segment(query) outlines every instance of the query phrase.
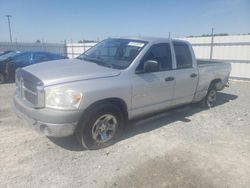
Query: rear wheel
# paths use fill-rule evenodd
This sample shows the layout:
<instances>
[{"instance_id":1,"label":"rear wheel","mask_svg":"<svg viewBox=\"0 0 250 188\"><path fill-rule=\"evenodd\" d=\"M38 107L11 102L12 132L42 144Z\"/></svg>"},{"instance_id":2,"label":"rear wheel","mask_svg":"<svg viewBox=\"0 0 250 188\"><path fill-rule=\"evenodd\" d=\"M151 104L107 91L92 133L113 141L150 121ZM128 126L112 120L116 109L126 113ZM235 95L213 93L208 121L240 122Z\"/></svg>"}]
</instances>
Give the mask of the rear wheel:
<instances>
[{"instance_id":1,"label":"rear wheel","mask_svg":"<svg viewBox=\"0 0 250 188\"><path fill-rule=\"evenodd\" d=\"M106 103L105 104L101 104L97 106L95 106L86 112L86 113L80 122L76 132L78 140L81 145L87 149L92 149L90 150L103 148L109 146L114 143L119 137L124 127L124 119L122 111L116 106L112 104Z\"/></svg>"},{"instance_id":2,"label":"rear wheel","mask_svg":"<svg viewBox=\"0 0 250 188\"><path fill-rule=\"evenodd\" d=\"M214 106L216 102L217 96L217 91L215 85L211 85L210 88L209 88L206 96L203 100L203 106L207 109L214 107Z\"/></svg>"},{"instance_id":3,"label":"rear wheel","mask_svg":"<svg viewBox=\"0 0 250 188\"><path fill-rule=\"evenodd\" d=\"M1 72L0 74L0 84L3 84L5 81L5 77Z\"/></svg>"}]
</instances>

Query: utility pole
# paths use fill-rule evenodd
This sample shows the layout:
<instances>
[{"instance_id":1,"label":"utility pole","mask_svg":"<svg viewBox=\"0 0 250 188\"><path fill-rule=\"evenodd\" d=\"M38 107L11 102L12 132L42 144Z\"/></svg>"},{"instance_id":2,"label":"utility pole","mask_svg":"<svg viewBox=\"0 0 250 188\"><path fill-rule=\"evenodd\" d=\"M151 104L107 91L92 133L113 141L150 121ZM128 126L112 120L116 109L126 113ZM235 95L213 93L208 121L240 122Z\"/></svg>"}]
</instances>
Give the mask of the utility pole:
<instances>
[{"instance_id":1,"label":"utility pole","mask_svg":"<svg viewBox=\"0 0 250 188\"><path fill-rule=\"evenodd\" d=\"M211 39L210 53L210 60L214 59L213 58L213 52L214 38L214 28L212 28Z\"/></svg>"},{"instance_id":2,"label":"utility pole","mask_svg":"<svg viewBox=\"0 0 250 188\"><path fill-rule=\"evenodd\" d=\"M7 17L8 21L9 31L10 41L12 44L12 36L10 22L10 17L13 17L10 15L4 15Z\"/></svg>"},{"instance_id":3,"label":"utility pole","mask_svg":"<svg viewBox=\"0 0 250 188\"><path fill-rule=\"evenodd\" d=\"M73 41L71 37L71 49L72 47L71 51L72 49L72 54L71 58L74 58L74 50Z\"/></svg>"}]
</instances>

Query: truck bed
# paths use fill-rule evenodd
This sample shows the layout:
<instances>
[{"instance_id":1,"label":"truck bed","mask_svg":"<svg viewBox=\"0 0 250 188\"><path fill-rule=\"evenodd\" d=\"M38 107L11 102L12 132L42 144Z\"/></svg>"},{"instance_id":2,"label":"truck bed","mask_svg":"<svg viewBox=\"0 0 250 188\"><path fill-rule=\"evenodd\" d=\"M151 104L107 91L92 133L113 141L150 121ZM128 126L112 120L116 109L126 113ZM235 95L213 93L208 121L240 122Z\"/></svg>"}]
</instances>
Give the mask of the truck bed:
<instances>
[{"instance_id":1,"label":"truck bed","mask_svg":"<svg viewBox=\"0 0 250 188\"><path fill-rule=\"evenodd\" d=\"M208 88L213 80L219 80L221 81L219 85L217 85L217 89L220 90L224 87L228 79L230 72L231 68L230 63L220 62L222 61L204 60L197 60L198 69L199 73L199 79L196 92L196 97L195 95L194 101L196 101L204 97L204 96L207 92Z\"/></svg>"},{"instance_id":2,"label":"truck bed","mask_svg":"<svg viewBox=\"0 0 250 188\"><path fill-rule=\"evenodd\" d=\"M219 61L209 60L205 60L197 59L197 62L198 66L207 65L216 64L220 64L225 62Z\"/></svg>"}]
</instances>

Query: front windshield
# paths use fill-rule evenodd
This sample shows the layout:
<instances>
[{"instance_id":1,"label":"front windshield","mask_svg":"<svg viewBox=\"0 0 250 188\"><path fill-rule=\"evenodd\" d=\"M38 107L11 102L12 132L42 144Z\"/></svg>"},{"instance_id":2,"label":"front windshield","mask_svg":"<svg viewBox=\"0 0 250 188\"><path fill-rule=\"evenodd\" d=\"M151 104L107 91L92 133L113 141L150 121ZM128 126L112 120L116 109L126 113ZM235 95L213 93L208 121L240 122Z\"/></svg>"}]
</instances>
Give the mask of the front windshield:
<instances>
[{"instance_id":1,"label":"front windshield","mask_svg":"<svg viewBox=\"0 0 250 188\"><path fill-rule=\"evenodd\" d=\"M105 66L112 68L120 69L124 69L130 65L131 63L139 53L146 44L146 42L144 41L125 39L107 39L99 43L78 57L76 58L97 63L98 65Z\"/></svg>"},{"instance_id":2,"label":"front windshield","mask_svg":"<svg viewBox=\"0 0 250 188\"><path fill-rule=\"evenodd\" d=\"M17 53L21 53L19 52L10 52L1 56L0 57L0 61L3 60L5 60L17 54Z\"/></svg>"}]
</instances>

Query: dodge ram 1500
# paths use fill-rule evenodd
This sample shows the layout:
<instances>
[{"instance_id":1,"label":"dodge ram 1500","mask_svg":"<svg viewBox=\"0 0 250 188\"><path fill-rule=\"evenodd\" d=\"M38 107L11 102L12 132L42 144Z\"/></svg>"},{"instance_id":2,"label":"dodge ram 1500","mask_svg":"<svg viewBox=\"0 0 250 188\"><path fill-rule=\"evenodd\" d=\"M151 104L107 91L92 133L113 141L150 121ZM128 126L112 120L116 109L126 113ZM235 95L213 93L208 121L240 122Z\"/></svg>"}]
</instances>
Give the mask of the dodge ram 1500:
<instances>
[{"instance_id":1,"label":"dodge ram 1500","mask_svg":"<svg viewBox=\"0 0 250 188\"><path fill-rule=\"evenodd\" d=\"M56 137L62 137L75 134L82 146L89 149L96 149L108 146L113 143L120 135L127 121L142 116L189 103L195 103L201 101L205 107L210 108L215 104L217 91L223 89L227 84L231 69L231 64L208 61L197 61L194 54L191 44L185 41L174 39L140 37L138 38L110 38L102 41L75 59L63 59L21 68L16 71L16 91L14 97L14 105L18 116L27 120L47 136Z\"/></svg>"}]
</instances>

